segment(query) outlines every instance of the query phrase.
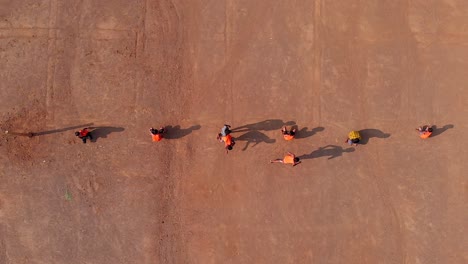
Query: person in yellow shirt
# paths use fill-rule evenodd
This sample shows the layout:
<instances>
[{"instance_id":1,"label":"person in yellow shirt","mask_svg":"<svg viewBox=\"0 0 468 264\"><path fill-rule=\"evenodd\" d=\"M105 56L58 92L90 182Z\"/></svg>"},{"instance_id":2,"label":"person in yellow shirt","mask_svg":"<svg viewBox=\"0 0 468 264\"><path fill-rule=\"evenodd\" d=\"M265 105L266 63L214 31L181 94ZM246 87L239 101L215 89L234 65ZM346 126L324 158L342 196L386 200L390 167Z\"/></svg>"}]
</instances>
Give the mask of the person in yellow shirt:
<instances>
[{"instance_id":1,"label":"person in yellow shirt","mask_svg":"<svg viewBox=\"0 0 468 264\"><path fill-rule=\"evenodd\" d=\"M348 135L348 137L345 142L346 143L348 143L350 145L358 146L356 145L360 142L361 138L359 131L351 131Z\"/></svg>"}]
</instances>

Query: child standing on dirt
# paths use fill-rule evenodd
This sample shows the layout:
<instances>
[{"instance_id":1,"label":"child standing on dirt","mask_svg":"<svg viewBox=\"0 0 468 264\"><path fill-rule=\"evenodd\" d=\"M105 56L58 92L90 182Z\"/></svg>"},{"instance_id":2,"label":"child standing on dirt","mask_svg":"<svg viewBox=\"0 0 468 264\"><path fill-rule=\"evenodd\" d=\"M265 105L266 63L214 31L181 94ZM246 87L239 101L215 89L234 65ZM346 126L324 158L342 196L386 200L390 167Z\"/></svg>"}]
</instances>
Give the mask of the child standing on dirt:
<instances>
[{"instance_id":1,"label":"child standing on dirt","mask_svg":"<svg viewBox=\"0 0 468 264\"><path fill-rule=\"evenodd\" d=\"M292 164L292 166L295 166L302 162L300 160L300 159L293 154L294 153L288 152L287 151L287 155L282 159L280 159L270 160L270 163L279 163L288 164Z\"/></svg>"},{"instance_id":2,"label":"child standing on dirt","mask_svg":"<svg viewBox=\"0 0 468 264\"><path fill-rule=\"evenodd\" d=\"M284 126L281 130L283 137L286 141L290 141L290 140L294 139L296 131L295 127L294 129L293 127L292 129L288 131L286 126Z\"/></svg>"},{"instance_id":3,"label":"child standing on dirt","mask_svg":"<svg viewBox=\"0 0 468 264\"><path fill-rule=\"evenodd\" d=\"M225 124L221 130L221 136L225 136L229 135L232 131L230 130L231 126L226 124Z\"/></svg>"},{"instance_id":4,"label":"child standing on dirt","mask_svg":"<svg viewBox=\"0 0 468 264\"><path fill-rule=\"evenodd\" d=\"M356 145L360 142L361 138L359 131L351 131L348 135L348 137L345 142L346 143L348 143L350 145L358 146Z\"/></svg>"},{"instance_id":5,"label":"child standing on dirt","mask_svg":"<svg viewBox=\"0 0 468 264\"><path fill-rule=\"evenodd\" d=\"M230 134L228 134L225 136L222 135L222 133L219 133L217 137L217 140L220 142L224 142L226 151L226 154L228 154L229 150L232 150L234 145L235 145L235 141L234 140Z\"/></svg>"},{"instance_id":6,"label":"child standing on dirt","mask_svg":"<svg viewBox=\"0 0 468 264\"><path fill-rule=\"evenodd\" d=\"M86 144L86 141L88 137L91 141L92 140L92 136L90 130L89 132L88 128L83 128L82 130L75 132L75 136L80 137L78 138L82 139L83 143Z\"/></svg>"},{"instance_id":7,"label":"child standing on dirt","mask_svg":"<svg viewBox=\"0 0 468 264\"><path fill-rule=\"evenodd\" d=\"M430 137L433 131L433 129L431 125L426 125L424 126L420 126L420 127L416 129L419 133L421 139L426 139Z\"/></svg>"},{"instance_id":8,"label":"child standing on dirt","mask_svg":"<svg viewBox=\"0 0 468 264\"><path fill-rule=\"evenodd\" d=\"M165 131L164 127L162 127L158 130L159 129L154 129L152 126L150 129L150 133L152 136L152 141L154 142L158 142L162 140L163 139L163 135Z\"/></svg>"}]
</instances>

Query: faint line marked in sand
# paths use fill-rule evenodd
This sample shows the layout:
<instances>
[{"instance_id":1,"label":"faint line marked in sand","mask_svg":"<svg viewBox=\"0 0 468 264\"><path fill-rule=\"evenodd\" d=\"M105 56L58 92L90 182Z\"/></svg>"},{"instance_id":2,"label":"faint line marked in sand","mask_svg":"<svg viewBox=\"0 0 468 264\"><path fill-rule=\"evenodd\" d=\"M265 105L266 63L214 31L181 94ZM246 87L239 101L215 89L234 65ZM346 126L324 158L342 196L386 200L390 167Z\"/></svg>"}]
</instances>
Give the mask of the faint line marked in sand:
<instances>
[{"instance_id":1,"label":"faint line marked in sand","mask_svg":"<svg viewBox=\"0 0 468 264\"><path fill-rule=\"evenodd\" d=\"M314 95L313 110L313 120L319 125L321 118L321 113L320 108L321 110L320 100L321 79L322 57L322 43L320 34L321 26L321 14L322 2L319 0L315 1L314 16L314 77L314 84L313 91Z\"/></svg>"},{"instance_id":2,"label":"faint line marked in sand","mask_svg":"<svg viewBox=\"0 0 468 264\"><path fill-rule=\"evenodd\" d=\"M54 108L52 104L54 96L55 70L56 71L57 58L55 52L56 48L57 28L56 30L57 10L57 0L51 0L49 9L48 36L48 41L47 54L48 58L47 65L46 91L45 101L46 105L46 123L54 123L54 115L53 110Z\"/></svg>"}]
</instances>

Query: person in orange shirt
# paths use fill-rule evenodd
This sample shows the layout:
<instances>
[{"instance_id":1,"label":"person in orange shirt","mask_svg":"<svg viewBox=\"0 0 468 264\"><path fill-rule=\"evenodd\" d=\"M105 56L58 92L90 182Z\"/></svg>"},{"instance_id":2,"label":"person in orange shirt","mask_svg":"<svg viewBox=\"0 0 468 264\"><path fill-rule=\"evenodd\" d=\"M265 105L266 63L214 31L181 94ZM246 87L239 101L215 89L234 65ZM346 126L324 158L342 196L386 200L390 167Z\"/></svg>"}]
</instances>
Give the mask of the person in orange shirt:
<instances>
[{"instance_id":1,"label":"person in orange shirt","mask_svg":"<svg viewBox=\"0 0 468 264\"><path fill-rule=\"evenodd\" d=\"M165 131L164 127L162 127L158 130L159 129L154 129L152 126L150 129L150 132L152 136L152 141L154 142L158 142L162 140L163 139L163 135Z\"/></svg>"},{"instance_id":2,"label":"person in orange shirt","mask_svg":"<svg viewBox=\"0 0 468 264\"><path fill-rule=\"evenodd\" d=\"M420 126L420 127L416 129L419 133L421 139L426 139L430 137L433 131L432 126L430 125L426 125L424 126Z\"/></svg>"},{"instance_id":3,"label":"person in orange shirt","mask_svg":"<svg viewBox=\"0 0 468 264\"><path fill-rule=\"evenodd\" d=\"M86 141L88 137L91 141L92 140L92 136L90 130L89 132L88 128L83 128L82 130L75 132L75 136L80 137L78 138L82 139L83 143L86 144Z\"/></svg>"},{"instance_id":4,"label":"person in orange shirt","mask_svg":"<svg viewBox=\"0 0 468 264\"><path fill-rule=\"evenodd\" d=\"M293 139L294 139L296 131L296 129L294 128L289 131L287 130L286 126L284 126L281 131L285 140L289 141Z\"/></svg>"},{"instance_id":5,"label":"person in orange shirt","mask_svg":"<svg viewBox=\"0 0 468 264\"><path fill-rule=\"evenodd\" d=\"M230 134L223 136L220 132L217 137L218 141L220 142L224 142L225 146L226 152L228 155L228 151L233 149L234 144L235 146L235 142L234 140Z\"/></svg>"},{"instance_id":6,"label":"person in orange shirt","mask_svg":"<svg viewBox=\"0 0 468 264\"><path fill-rule=\"evenodd\" d=\"M270 160L270 163L277 163L290 164L293 166L295 166L302 162L300 160L300 159L293 154L294 153L288 152L287 151L287 155L282 159L280 159Z\"/></svg>"}]
</instances>

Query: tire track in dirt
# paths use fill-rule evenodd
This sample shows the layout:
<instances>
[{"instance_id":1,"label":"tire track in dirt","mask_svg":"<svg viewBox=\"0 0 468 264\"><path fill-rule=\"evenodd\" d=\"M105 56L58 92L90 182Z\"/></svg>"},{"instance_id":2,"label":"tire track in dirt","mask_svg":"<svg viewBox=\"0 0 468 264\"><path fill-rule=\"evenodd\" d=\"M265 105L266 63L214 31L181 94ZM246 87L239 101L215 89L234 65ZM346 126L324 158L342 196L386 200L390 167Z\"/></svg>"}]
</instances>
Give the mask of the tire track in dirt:
<instances>
[{"instance_id":1,"label":"tire track in dirt","mask_svg":"<svg viewBox=\"0 0 468 264\"><path fill-rule=\"evenodd\" d=\"M229 21L237 21L230 17L229 10L235 10L237 9L226 4L225 11L224 41L225 45L224 49L225 53L223 66L219 70L214 72L211 78L209 78L206 85L208 86L210 90L216 90L216 87L222 87L223 94L230 96L223 96L230 99L224 99L224 116L230 116L230 121L235 123L234 116L234 108L235 102L234 98L233 84L234 74L240 62L245 56L249 49L249 45L253 42L254 39L263 28L269 18L279 5L279 2L272 4L267 2L263 3L254 2L253 4L257 5L252 9L263 10L260 14L252 15L248 15L240 24L236 29L229 25ZM240 40L234 43L233 36ZM202 98L196 100L202 102Z\"/></svg>"},{"instance_id":2,"label":"tire track in dirt","mask_svg":"<svg viewBox=\"0 0 468 264\"><path fill-rule=\"evenodd\" d=\"M6 232L6 228L4 224L0 223L0 263L8 263L7 260L8 258L6 248L6 243L5 239L7 236Z\"/></svg>"},{"instance_id":3,"label":"tire track in dirt","mask_svg":"<svg viewBox=\"0 0 468 264\"><path fill-rule=\"evenodd\" d=\"M315 0L314 17L314 77L314 85L313 96L314 98L312 115L314 123L319 124L321 123L321 93L320 93L322 86L322 56L323 42L321 37L322 25L322 0Z\"/></svg>"},{"instance_id":4,"label":"tire track in dirt","mask_svg":"<svg viewBox=\"0 0 468 264\"><path fill-rule=\"evenodd\" d=\"M50 0L48 29L48 46L47 50L48 58L47 67L46 90L46 109L49 111L46 117L47 123L54 123L55 119L52 103L54 96L55 70L57 62L57 58L55 54L56 50L56 45L57 31L56 27L57 15L57 0Z\"/></svg>"},{"instance_id":5,"label":"tire track in dirt","mask_svg":"<svg viewBox=\"0 0 468 264\"><path fill-rule=\"evenodd\" d=\"M134 97L134 104L133 109L135 113L135 117L133 120L133 125L135 125L138 120L138 116L140 113L139 105L141 98L143 86L141 81L144 80L145 71L144 70L144 63L145 55L144 57L146 42L146 33L148 10L148 0L145 0L141 10L142 17L139 21L135 36L135 41L134 52L135 56L134 71L134 88L135 92Z\"/></svg>"},{"instance_id":6,"label":"tire track in dirt","mask_svg":"<svg viewBox=\"0 0 468 264\"><path fill-rule=\"evenodd\" d=\"M68 15L69 19L64 23L57 25L60 18L59 14L63 12L62 7L57 0L51 0L49 9L48 36L47 55L48 53L45 103L46 113L46 125L56 126L58 123L62 123L71 116L76 116L79 112L73 99L74 77L79 69L78 58L78 51L80 39L80 24L83 12L83 4L81 1L67 6L65 15Z\"/></svg>"},{"instance_id":7,"label":"tire track in dirt","mask_svg":"<svg viewBox=\"0 0 468 264\"><path fill-rule=\"evenodd\" d=\"M7 244L6 238L8 237L7 234L7 230L5 222L5 217L6 207L4 203L5 203L4 193L3 189L0 189L0 241L0 263L8 263L7 260L8 257L7 252L7 248L6 244ZM3 179L4 175L3 172L0 172L0 179L3 183Z\"/></svg>"},{"instance_id":8,"label":"tire track in dirt","mask_svg":"<svg viewBox=\"0 0 468 264\"><path fill-rule=\"evenodd\" d=\"M139 41L139 51L142 55L140 59L144 69L139 74L152 74L141 83L138 91L136 107L147 104L150 109L155 107L150 105L156 103L158 112L154 114L144 112L138 113L138 119L151 120L155 118L159 118L158 122L165 122L160 125L177 124L190 112L191 106L189 102L192 93L191 80L192 76L189 50L187 42L188 28L184 26L184 6L179 6L174 1L147 2L145 9L145 21L149 21L153 17L152 24L145 23L143 35ZM159 263L183 263L186 259L186 253L184 233L183 212L179 210L180 198L176 193L180 182L183 178L186 164L180 165L175 161L190 155L190 149L185 145L184 141L176 140L158 144L158 153L162 156L155 161L148 161L154 163L151 177L155 177L153 199L158 200L152 209L158 220L151 229L152 233L150 239L145 239L146 243L145 259L157 259ZM151 91L151 95L143 96L142 92L148 92L148 84L157 80L157 88ZM155 50L160 54L151 61L151 57L147 55ZM151 17L147 14L151 12Z\"/></svg>"},{"instance_id":9,"label":"tire track in dirt","mask_svg":"<svg viewBox=\"0 0 468 264\"><path fill-rule=\"evenodd\" d=\"M382 165L380 158L379 151L375 151L373 155L367 158L372 161L365 163L370 173L369 174L374 182L377 188L377 192L381 201L384 206L382 208L390 214L393 218L393 222L397 228L391 230L395 231L396 236L397 240L395 244L397 245L399 252L400 253L395 255L401 259L396 263L400 263L407 264L407 254L405 248L407 248L405 234L404 229L401 218L391 198L390 190L385 186L389 186L380 177L378 172L387 170Z\"/></svg>"},{"instance_id":10,"label":"tire track in dirt","mask_svg":"<svg viewBox=\"0 0 468 264\"><path fill-rule=\"evenodd\" d=\"M400 6L402 10L398 15L398 20L400 20L402 25L400 38L402 38L401 44L404 52L400 61L400 65L401 69L400 74L406 77L400 80L401 88L399 106L398 108L394 108L395 112L395 119L387 126L392 127L394 131L405 131L408 127L407 123L413 123L412 116L407 115L415 110L411 109L413 102L412 91L418 84L418 79L421 74L418 61L420 60L418 53L417 41L411 29L410 18L409 1L403 1ZM399 137L396 132L392 137Z\"/></svg>"}]
</instances>

